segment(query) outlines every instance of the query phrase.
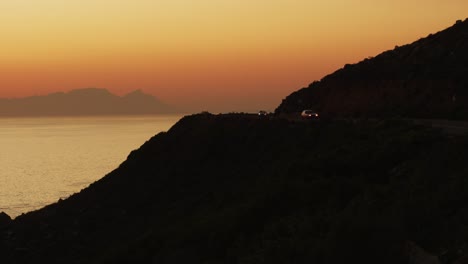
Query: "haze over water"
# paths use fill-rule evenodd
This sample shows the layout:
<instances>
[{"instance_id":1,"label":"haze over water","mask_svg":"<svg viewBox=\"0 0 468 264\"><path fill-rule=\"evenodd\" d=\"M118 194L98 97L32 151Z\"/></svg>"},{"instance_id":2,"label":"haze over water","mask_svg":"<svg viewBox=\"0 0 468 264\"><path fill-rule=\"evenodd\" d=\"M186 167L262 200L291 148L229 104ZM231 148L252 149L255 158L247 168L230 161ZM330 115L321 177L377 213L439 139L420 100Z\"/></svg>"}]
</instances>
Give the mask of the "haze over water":
<instances>
[{"instance_id":1,"label":"haze over water","mask_svg":"<svg viewBox=\"0 0 468 264\"><path fill-rule=\"evenodd\" d=\"M165 115L167 116L111 117L12 118L0 118L0 210L14 217L26 212L37 209L78 192L93 182L103 177L121 164L132 150L136 149L153 136L162 131L167 131L182 115Z\"/></svg>"}]
</instances>

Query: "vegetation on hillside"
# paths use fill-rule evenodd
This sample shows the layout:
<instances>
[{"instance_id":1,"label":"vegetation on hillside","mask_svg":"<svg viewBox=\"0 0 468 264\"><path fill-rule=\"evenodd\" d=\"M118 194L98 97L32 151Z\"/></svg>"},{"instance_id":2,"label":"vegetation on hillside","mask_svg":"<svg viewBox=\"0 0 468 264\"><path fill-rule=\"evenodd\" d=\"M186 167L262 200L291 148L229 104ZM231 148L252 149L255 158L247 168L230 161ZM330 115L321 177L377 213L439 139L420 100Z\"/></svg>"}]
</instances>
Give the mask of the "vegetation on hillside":
<instances>
[{"instance_id":1,"label":"vegetation on hillside","mask_svg":"<svg viewBox=\"0 0 468 264\"><path fill-rule=\"evenodd\" d=\"M398 121L367 121L297 122L244 115L217 115L203 114L184 118L166 133L159 134L132 153L119 168L80 193L43 209L19 217L0 231L0 251L3 263L186 263L342 263L351 261L357 263L406 263L414 254L407 248L415 248L438 257L444 263L450 263L467 253L468 221L467 137L447 137L440 132Z\"/></svg>"},{"instance_id":2,"label":"vegetation on hillside","mask_svg":"<svg viewBox=\"0 0 468 264\"><path fill-rule=\"evenodd\" d=\"M464 119L468 118L468 18L464 21L458 21L451 27L438 33L432 34L413 43L384 52L372 58L367 58L357 64L348 64L335 72L288 96L275 111L279 113L292 113L312 108L325 114L337 116L370 117L408 117L429 118Z\"/></svg>"}]
</instances>

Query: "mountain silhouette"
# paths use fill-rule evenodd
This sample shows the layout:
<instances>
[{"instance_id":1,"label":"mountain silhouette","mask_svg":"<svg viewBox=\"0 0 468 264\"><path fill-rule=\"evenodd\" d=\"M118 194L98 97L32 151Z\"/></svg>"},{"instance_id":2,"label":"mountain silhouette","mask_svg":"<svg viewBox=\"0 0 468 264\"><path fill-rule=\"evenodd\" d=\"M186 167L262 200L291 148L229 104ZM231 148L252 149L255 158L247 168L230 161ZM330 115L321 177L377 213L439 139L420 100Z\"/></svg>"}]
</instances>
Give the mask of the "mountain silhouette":
<instances>
[{"instance_id":1,"label":"mountain silhouette","mask_svg":"<svg viewBox=\"0 0 468 264\"><path fill-rule=\"evenodd\" d=\"M288 96L275 111L279 113L292 113L311 108L326 114L338 116L393 117L456 118L468 118L468 18L464 21L458 20L452 27L421 39L411 44L405 45L385 52L373 58L367 58L357 64L348 64L331 74Z\"/></svg>"},{"instance_id":2,"label":"mountain silhouette","mask_svg":"<svg viewBox=\"0 0 468 264\"><path fill-rule=\"evenodd\" d=\"M154 97L144 93L140 89L121 97L113 94L106 89L92 88L85 89L77 89L66 93L62 92L54 93L43 96L37 96L15 99L0 99L0 116L68 116L91 115L128 115L174 113L174 109L163 103Z\"/></svg>"}]
</instances>

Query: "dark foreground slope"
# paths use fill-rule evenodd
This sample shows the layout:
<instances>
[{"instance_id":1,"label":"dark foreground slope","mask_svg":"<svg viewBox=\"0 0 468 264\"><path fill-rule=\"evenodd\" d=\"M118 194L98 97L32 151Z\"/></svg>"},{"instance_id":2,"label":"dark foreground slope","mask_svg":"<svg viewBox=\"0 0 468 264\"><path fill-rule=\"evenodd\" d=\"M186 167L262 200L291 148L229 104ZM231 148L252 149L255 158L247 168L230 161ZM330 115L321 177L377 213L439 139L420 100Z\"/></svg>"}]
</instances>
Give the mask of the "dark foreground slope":
<instances>
[{"instance_id":1,"label":"dark foreground slope","mask_svg":"<svg viewBox=\"0 0 468 264\"><path fill-rule=\"evenodd\" d=\"M413 43L387 51L373 58L366 59L356 64L347 64L341 69L317 82L288 96L276 110L280 113L292 113L311 108L331 115L342 116L393 117L397 116L408 117L441 118L468 118L468 18L464 21L459 21L451 27L438 33L432 34Z\"/></svg>"},{"instance_id":2,"label":"dark foreground slope","mask_svg":"<svg viewBox=\"0 0 468 264\"><path fill-rule=\"evenodd\" d=\"M468 164L467 137L447 138L438 132L394 121L309 123L235 115L215 116L207 114L185 117L166 133L160 133L131 154L119 168L78 194L38 211L21 216L9 224L7 219L0 223L0 263L302 263L406 263L411 258L430 258L429 253L437 256L445 263L450 263L467 253L468 223Z\"/></svg>"}]
</instances>

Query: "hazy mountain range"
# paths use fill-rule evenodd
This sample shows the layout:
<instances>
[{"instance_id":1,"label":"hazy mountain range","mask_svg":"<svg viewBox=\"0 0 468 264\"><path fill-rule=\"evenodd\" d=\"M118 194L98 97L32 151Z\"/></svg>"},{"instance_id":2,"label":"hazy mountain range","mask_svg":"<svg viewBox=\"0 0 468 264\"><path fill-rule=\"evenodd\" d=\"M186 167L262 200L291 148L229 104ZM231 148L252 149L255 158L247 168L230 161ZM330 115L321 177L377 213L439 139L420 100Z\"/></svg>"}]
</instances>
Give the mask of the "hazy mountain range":
<instances>
[{"instance_id":1,"label":"hazy mountain range","mask_svg":"<svg viewBox=\"0 0 468 264\"><path fill-rule=\"evenodd\" d=\"M144 93L140 90L136 90L123 96L118 96L111 93L107 89L91 88L73 90L69 92L62 92L54 93L42 96L36 96L13 99L0 99L0 116L68 116L91 115L126 115L155 114L170 113L175 112L175 109L163 103L153 96Z\"/></svg>"}]
</instances>

